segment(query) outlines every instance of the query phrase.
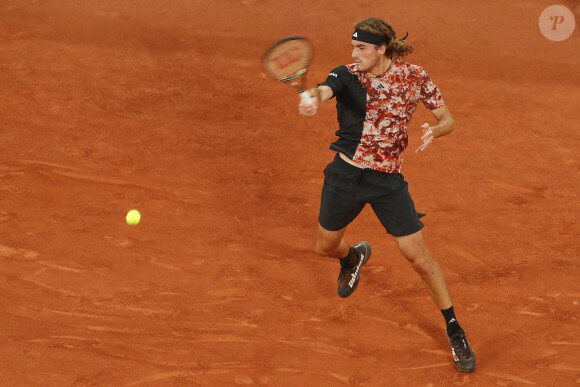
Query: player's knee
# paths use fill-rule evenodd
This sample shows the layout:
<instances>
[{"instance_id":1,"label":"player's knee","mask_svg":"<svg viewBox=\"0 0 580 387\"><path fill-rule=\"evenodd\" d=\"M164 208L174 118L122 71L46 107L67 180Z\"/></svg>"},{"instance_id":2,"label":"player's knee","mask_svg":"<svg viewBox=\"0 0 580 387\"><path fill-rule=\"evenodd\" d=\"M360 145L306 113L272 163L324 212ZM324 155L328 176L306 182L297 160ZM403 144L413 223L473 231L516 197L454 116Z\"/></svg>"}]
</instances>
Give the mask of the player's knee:
<instances>
[{"instance_id":1,"label":"player's knee","mask_svg":"<svg viewBox=\"0 0 580 387\"><path fill-rule=\"evenodd\" d=\"M423 275L429 276L433 275L433 267L430 260L426 258L428 257L422 256L424 257L418 257L410 261L413 269L420 275L425 276Z\"/></svg>"},{"instance_id":2,"label":"player's knee","mask_svg":"<svg viewBox=\"0 0 580 387\"><path fill-rule=\"evenodd\" d=\"M399 245L400 249L402 253L411 265L414 271L421 275L425 275L429 276L433 274L433 261L425 247L421 244L407 244L405 245Z\"/></svg>"},{"instance_id":3,"label":"player's knee","mask_svg":"<svg viewBox=\"0 0 580 387\"><path fill-rule=\"evenodd\" d=\"M329 249L319 242L317 242L315 248L315 252L320 256L329 256L327 255L331 252Z\"/></svg>"},{"instance_id":4,"label":"player's knee","mask_svg":"<svg viewBox=\"0 0 580 387\"><path fill-rule=\"evenodd\" d=\"M335 251L335 250L338 246L338 245L329 240L321 239L319 238L316 243L315 250L318 255L323 256L328 256Z\"/></svg>"},{"instance_id":5,"label":"player's knee","mask_svg":"<svg viewBox=\"0 0 580 387\"><path fill-rule=\"evenodd\" d=\"M421 245L417 244L412 244L406 243L408 244L399 244L399 248L404 257L413 265L417 261L425 260L425 255L424 250Z\"/></svg>"}]
</instances>

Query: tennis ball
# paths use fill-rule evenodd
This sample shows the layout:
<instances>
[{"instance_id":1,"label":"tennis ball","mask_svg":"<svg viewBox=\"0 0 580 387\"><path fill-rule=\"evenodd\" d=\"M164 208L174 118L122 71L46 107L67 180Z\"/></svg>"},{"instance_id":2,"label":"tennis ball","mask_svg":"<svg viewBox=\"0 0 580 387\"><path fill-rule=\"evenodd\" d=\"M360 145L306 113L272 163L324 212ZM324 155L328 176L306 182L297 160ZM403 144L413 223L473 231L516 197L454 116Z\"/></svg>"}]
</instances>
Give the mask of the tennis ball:
<instances>
[{"instance_id":1,"label":"tennis ball","mask_svg":"<svg viewBox=\"0 0 580 387\"><path fill-rule=\"evenodd\" d=\"M139 211L135 209L133 209L129 211L126 216L126 223L129 225L136 225L140 222L141 218L141 215Z\"/></svg>"}]
</instances>

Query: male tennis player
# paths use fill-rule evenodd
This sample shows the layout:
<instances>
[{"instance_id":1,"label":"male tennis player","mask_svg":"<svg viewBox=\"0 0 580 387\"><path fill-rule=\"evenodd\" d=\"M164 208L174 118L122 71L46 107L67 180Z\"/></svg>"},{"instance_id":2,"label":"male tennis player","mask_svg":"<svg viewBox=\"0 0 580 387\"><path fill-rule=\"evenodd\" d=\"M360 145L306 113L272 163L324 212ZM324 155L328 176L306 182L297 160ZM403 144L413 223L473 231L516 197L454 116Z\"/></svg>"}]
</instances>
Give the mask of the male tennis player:
<instances>
[{"instance_id":1,"label":"male tennis player","mask_svg":"<svg viewBox=\"0 0 580 387\"><path fill-rule=\"evenodd\" d=\"M423 225L408 191L408 185L400 171L404 153L408 143L407 125L420 102L432 113L438 123L432 126L427 123L422 125L422 144L415 152L424 151L436 138L446 135L454 129L454 121L444 102L440 92L423 68L398 59L414 51L403 39L398 38L390 25L378 18L369 18L355 25L351 43L354 63L332 69L324 83L309 91L314 98L314 102L302 101L299 105L299 113L308 116L314 115L325 101L335 97L339 124L338 139L329 146L336 154L334 160L325 168L316 249L319 255L339 258L341 267L338 279L338 295L348 297L357 287L363 266L371 255L370 245L365 241L350 247L343 238L346 228L358 215L368 202L387 232L394 236L401 252L420 276L428 292L441 311L446 321L446 331L456 368L464 372L472 372L476 366L476 358L463 330L457 321L441 267L431 256L424 243L421 231Z\"/></svg>"}]
</instances>

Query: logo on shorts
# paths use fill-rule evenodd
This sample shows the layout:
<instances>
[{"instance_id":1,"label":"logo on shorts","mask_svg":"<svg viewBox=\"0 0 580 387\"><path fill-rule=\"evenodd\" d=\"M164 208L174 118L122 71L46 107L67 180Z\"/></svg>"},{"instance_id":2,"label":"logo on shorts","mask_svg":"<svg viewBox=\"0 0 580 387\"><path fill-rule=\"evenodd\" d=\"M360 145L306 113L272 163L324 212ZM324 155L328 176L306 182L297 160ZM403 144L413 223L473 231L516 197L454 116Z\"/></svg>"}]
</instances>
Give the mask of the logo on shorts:
<instances>
[{"instance_id":1,"label":"logo on shorts","mask_svg":"<svg viewBox=\"0 0 580 387\"><path fill-rule=\"evenodd\" d=\"M548 39L552 41L562 41L571 36L575 28L575 17L571 10L564 6L560 5L553 5L544 9L539 18L539 28L542 34Z\"/></svg>"}]
</instances>

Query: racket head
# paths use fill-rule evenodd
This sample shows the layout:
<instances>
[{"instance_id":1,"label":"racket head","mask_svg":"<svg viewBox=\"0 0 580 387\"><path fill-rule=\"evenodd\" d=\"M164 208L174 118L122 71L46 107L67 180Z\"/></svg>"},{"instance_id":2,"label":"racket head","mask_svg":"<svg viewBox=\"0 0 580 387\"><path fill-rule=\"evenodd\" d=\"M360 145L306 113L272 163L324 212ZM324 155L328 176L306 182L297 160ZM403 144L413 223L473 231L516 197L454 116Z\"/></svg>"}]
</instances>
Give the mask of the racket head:
<instances>
[{"instance_id":1,"label":"racket head","mask_svg":"<svg viewBox=\"0 0 580 387\"><path fill-rule=\"evenodd\" d=\"M299 36L291 36L280 40L267 49L263 56L262 61L263 68L266 73L275 80L289 83L292 86L298 86L296 79L304 75L307 71L312 60L313 52L313 48L310 42L306 38Z\"/></svg>"}]
</instances>

